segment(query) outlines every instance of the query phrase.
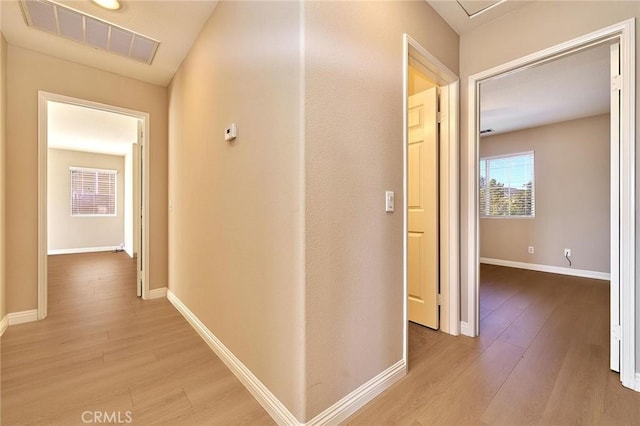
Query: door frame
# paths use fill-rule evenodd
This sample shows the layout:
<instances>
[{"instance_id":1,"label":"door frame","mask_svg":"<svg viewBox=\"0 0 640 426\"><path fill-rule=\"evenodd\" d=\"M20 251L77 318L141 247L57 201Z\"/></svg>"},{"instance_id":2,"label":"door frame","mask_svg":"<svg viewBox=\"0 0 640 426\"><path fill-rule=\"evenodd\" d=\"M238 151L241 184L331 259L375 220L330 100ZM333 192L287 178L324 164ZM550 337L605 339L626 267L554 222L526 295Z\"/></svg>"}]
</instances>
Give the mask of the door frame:
<instances>
[{"instance_id":1,"label":"door frame","mask_svg":"<svg viewBox=\"0 0 640 426\"><path fill-rule=\"evenodd\" d=\"M150 128L149 121L150 115L144 112L44 91L38 91L38 229L38 303L37 314L38 320L46 319L48 310L47 251L48 245L47 224L47 179L48 157L48 102L52 101L131 116L142 121L144 132L140 140L143 148L142 163L144 167L140 170L143 190L142 199L142 221L137 222L144 231L143 238L140 242L142 251L142 277L143 281L142 294L143 299L149 299L148 267L149 263L148 252L149 243L148 222L149 200L148 196L149 178L146 171L149 159L149 151L147 142ZM139 233L139 229L134 231Z\"/></svg>"},{"instance_id":2,"label":"door frame","mask_svg":"<svg viewBox=\"0 0 640 426\"><path fill-rule=\"evenodd\" d=\"M468 172L467 217L463 220L467 223L469 239L463 249L466 253L467 311L467 323L461 323L462 334L472 337L479 335L479 213L478 209L479 155L479 84L483 81L538 65L544 62L608 41L618 41L620 45L620 58L622 84L620 112L620 163L612 166L612 171L618 170L620 195L619 204L612 199L612 217L617 211L619 218L620 239L611 236L612 247L619 246L619 259L614 259L616 250L612 250L612 277L616 276L615 266L619 267L621 349L620 360L620 377L624 386L637 389L635 372L635 164L635 19L630 19L506 63L470 76L468 80L468 162L466 166Z\"/></svg>"},{"instance_id":3,"label":"door frame","mask_svg":"<svg viewBox=\"0 0 640 426\"><path fill-rule=\"evenodd\" d=\"M410 60L418 61L423 71L440 87L442 112L441 110L440 165L439 183L440 187L440 291L441 295L440 316L440 329L444 332L458 336L460 315L459 306L459 156L459 77L438 60L405 32L403 36L403 202L402 210L403 218L403 335L404 342L403 357L406 366L408 361L408 281L407 277L408 267L408 207L406 202L408 195L408 100L409 93L408 76Z\"/></svg>"}]
</instances>

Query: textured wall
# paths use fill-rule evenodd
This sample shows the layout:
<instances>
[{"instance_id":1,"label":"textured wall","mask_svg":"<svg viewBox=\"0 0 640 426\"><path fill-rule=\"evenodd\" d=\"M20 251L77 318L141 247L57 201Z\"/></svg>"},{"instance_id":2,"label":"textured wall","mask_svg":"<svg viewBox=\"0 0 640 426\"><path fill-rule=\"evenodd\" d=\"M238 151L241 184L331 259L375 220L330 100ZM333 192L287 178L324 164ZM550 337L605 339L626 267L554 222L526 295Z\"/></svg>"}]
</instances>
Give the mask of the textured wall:
<instances>
[{"instance_id":1,"label":"textured wall","mask_svg":"<svg viewBox=\"0 0 640 426\"><path fill-rule=\"evenodd\" d=\"M169 223L170 289L299 419L303 416L303 273L303 184L300 103L300 5L295 2L220 2L170 85L169 128L169 196L172 207ZM238 125L238 138L232 143L224 141L224 129L233 122Z\"/></svg>"},{"instance_id":2,"label":"textured wall","mask_svg":"<svg viewBox=\"0 0 640 426\"><path fill-rule=\"evenodd\" d=\"M403 351L403 268L402 257L403 227L401 207L405 201L402 196L403 154L403 78L402 35L406 32L454 72L458 72L458 36L426 2L397 1L375 2L306 2L305 21L305 78L306 262L306 420L311 418L401 359ZM395 191L396 213L384 213L384 190Z\"/></svg>"}]
</instances>

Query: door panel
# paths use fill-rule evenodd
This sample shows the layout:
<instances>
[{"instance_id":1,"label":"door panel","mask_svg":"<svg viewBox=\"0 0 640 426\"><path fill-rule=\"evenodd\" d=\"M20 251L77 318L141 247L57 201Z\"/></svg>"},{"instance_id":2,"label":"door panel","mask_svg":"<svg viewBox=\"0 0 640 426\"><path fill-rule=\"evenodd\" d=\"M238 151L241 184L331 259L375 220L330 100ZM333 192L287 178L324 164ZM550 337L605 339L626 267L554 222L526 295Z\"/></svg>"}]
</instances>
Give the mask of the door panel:
<instances>
[{"instance_id":1,"label":"door panel","mask_svg":"<svg viewBox=\"0 0 640 426\"><path fill-rule=\"evenodd\" d=\"M438 224L439 210L438 175L437 88L433 88L409 97L408 124L409 143L408 150L408 291L408 314L409 320L435 329L439 327L438 291L439 283L439 243Z\"/></svg>"}]
</instances>

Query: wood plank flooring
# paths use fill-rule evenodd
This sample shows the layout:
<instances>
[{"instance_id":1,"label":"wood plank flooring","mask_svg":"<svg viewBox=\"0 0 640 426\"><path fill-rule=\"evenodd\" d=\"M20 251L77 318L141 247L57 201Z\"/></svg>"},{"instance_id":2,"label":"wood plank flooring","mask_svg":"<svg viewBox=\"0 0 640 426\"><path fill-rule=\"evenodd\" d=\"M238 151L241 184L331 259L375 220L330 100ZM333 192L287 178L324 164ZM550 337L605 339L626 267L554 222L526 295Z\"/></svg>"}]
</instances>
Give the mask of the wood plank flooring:
<instances>
[{"instance_id":1,"label":"wood plank flooring","mask_svg":"<svg viewBox=\"0 0 640 426\"><path fill-rule=\"evenodd\" d=\"M273 421L173 307L165 300L142 301L135 297L135 263L124 254L104 253L49 257L49 317L44 321L9 327L2 338L2 425L82 425L83 411L130 413L134 425L273 425ZM451 336L411 324L409 330L409 375L344 422L355 425L640 425L640 394L621 387L618 375L608 370L609 299L607 282L492 266L481 265L481 337L476 339Z\"/></svg>"},{"instance_id":2,"label":"wood plank flooring","mask_svg":"<svg viewBox=\"0 0 640 426\"><path fill-rule=\"evenodd\" d=\"M47 320L9 327L2 338L2 425L83 425L82 416L85 411L120 413L120 420L125 422L128 410L134 425L167 425L274 424L269 416L166 299L143 301L135 297L136 264L124 253L94 253L88 254L49 256L49 311Z\"/></svg>"},{"instance_id":3,"label":"wood plank flooring","mask_svg":"<svg viewBox=\"0 0 640 426\"><path fill-rule=\"evenodd\" d=\"M481 338L452 337L411 323L409 330L409 372L407 376L351 417L346 423L352 425L622 425L640 425L640 394L622 387L618 375L609 370L609 282L486 265L481 265Z\"/></svg>"}]
</instances>

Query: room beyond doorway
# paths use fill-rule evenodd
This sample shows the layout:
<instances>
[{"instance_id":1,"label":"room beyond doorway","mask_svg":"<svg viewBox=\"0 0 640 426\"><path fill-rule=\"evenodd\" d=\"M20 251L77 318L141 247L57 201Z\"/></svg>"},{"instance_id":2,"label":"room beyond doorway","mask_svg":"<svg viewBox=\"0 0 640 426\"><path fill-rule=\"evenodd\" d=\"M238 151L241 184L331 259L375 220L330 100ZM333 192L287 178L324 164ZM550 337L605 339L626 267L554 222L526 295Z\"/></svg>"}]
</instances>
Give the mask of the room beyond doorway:
<instances>
[{"instance_id":1,"label":"room beyond doorway","mask_svg":"<svg viewBox=\"0 0 640 426\"><path fill-rule=\"evenodd\" d=\"M38 140L39 154L38 183L38 319L44 319L47 315L48 286L47 259L49 246L48 241L48 170L49 138L55 147L54 134L50 132L49 112L55 113L56 108L60 107L75 111L74 115L82 111L89 113L103 112L127 117L138 125L138 129L133 137L135 140L129 142L130 155L128 163L130 186L130 193L136 188L138 196L133 196L124 210L129 210L127 215L122 214L130 219L126 221L130 232L123 232L122 248L127 248L132 256L135 250L138 260L138 295L145 299L149 298L149 289L147 277L148 265L148 233L143 231L148 228L148 216L144 212L148 211L148 190L149 184L145 166L148 162L148 149L145 149L145 137L148 133L149 114L118 107L41 91L39 95L39 136ZM76 167L75 170L84 171L86 168ZM73 149L73 146L67 145L66 150ZM91 172L95 173L98 168L94 167ZM82 139L75 145L82 145ZM132 149L135 144L139 149ZM138 164L135 168L134 162ZM137 174L132 172L138 170Z\"/></svg>"}]
</instances>

